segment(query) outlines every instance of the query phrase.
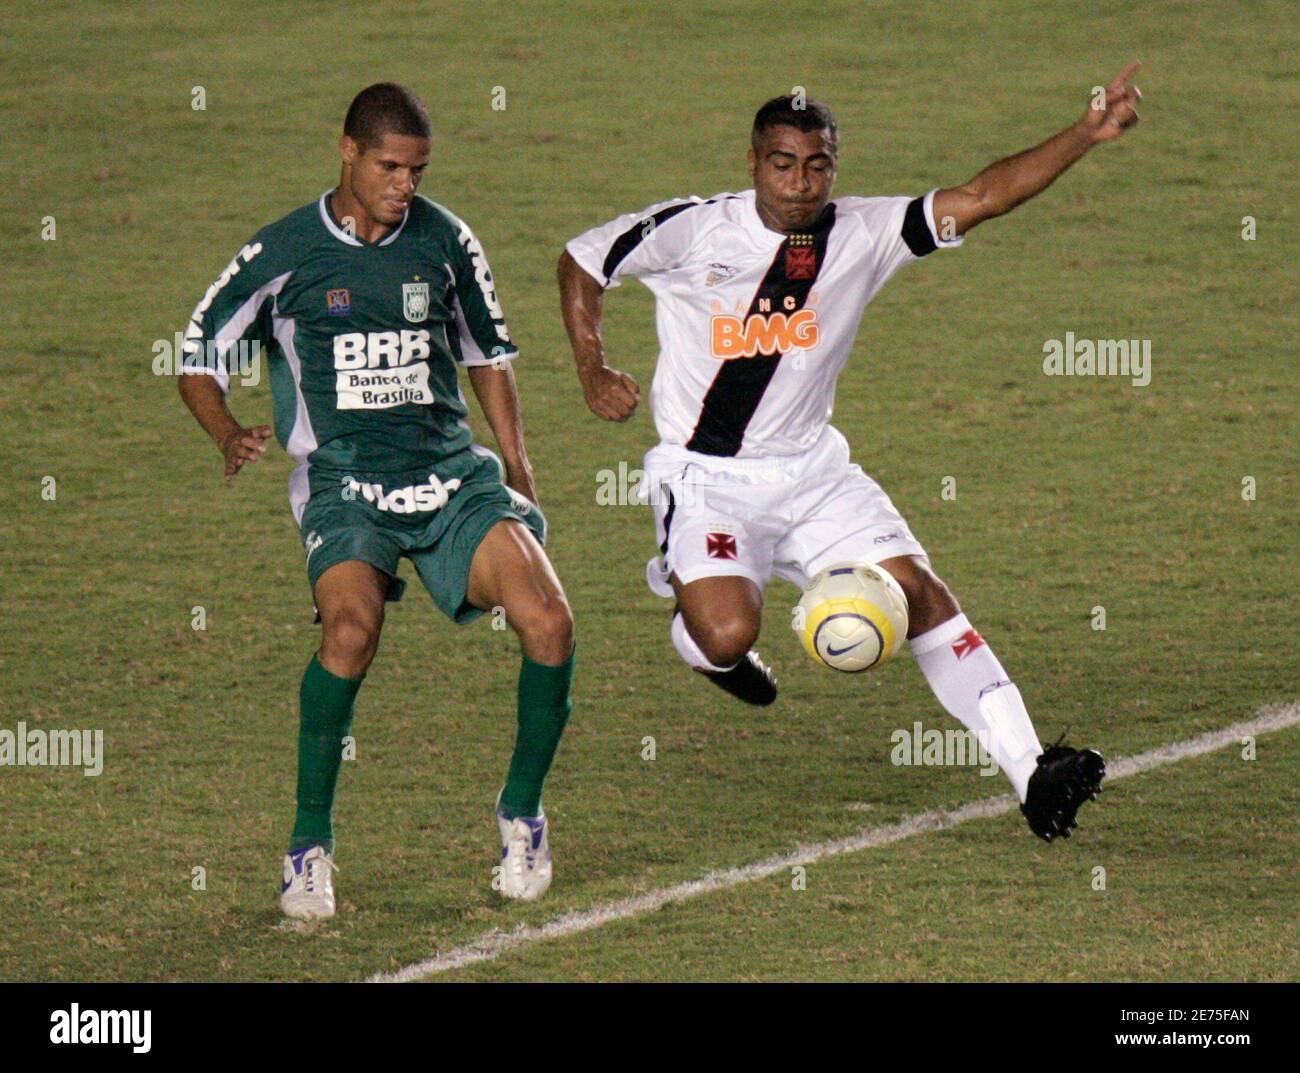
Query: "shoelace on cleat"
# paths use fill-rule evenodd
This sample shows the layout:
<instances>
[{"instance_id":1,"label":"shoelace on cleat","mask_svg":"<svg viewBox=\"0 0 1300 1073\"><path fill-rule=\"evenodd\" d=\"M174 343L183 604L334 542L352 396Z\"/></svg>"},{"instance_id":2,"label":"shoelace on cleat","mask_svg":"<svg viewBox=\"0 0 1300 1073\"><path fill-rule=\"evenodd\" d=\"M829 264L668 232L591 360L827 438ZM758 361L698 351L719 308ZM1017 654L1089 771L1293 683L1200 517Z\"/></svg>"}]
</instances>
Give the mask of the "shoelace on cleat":
<instances>
[{"instance_id":1,"label":"shoelace on cleat","mask_svg":"<svg viewBox=\"0 0 1300 1073\"><path fill-rule=\"evenodd\" d=\"M304 891L313 894L321 893L328 885L330 873L338 870L337 866L329 858L321 856L312 859L306 866L304 873ZM318 872L323 870L324 874L323 879L319 884L320 888L318 892Z\"/></svg>"},{"instance_id":2,"label":"shoelace on cleat","mask_svg":"<svg viewBox=\"0 0 1300 1073\"><path fill-rule=\"evenodd\" d=\"M533 866L535 859L535 854L533 850L533 839L531 829L521 820L515 820L512 824L509 841L511 849L522 848L522 852L517 852L513 854L516 872L520 875L529 867Z\"/></svg>"}]
</instances>

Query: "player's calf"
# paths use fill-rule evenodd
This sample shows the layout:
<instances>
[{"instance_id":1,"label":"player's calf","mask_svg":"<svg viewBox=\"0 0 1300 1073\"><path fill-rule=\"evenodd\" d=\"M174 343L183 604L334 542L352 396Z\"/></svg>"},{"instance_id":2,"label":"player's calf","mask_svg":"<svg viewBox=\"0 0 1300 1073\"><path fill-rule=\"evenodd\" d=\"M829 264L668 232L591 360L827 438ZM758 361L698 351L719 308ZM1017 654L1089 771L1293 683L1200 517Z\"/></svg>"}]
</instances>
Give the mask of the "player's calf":
<instances>
[{"instance_id":1,"label":"player's calf","mask_svg":"<svg viewBox=\"0 0 1300 1073\"><path fill-rule=\"evenodd\" d=\"M927 559L921 556L902 556L882 561L878 565L889 572L899 583L907 600L908 606L909 640L952 619L960 613L960 607L946 584L934 573Z\"/></svg>"},{"instance_id":2,"label":"player's calf","mask_svg":"<svg viewBox=\"0 0 1300 1073\"><path fill-rule=\"evenodd\" d=\"M1096 750L1075 750L1058 744L1043 750L1018 689L988 645L963 614L959 613L920 632L909 630L910 645L918 666L943 707L976 735L1011 782L1022 804L1021 809L1033 833L1048 841L1071 834L1080 805L1098 795L1105 772L1104 760ZM929 588L936 608L943 607L943 597L933 586L914 577L913 582Z\"/></svg>"}]
</instances>

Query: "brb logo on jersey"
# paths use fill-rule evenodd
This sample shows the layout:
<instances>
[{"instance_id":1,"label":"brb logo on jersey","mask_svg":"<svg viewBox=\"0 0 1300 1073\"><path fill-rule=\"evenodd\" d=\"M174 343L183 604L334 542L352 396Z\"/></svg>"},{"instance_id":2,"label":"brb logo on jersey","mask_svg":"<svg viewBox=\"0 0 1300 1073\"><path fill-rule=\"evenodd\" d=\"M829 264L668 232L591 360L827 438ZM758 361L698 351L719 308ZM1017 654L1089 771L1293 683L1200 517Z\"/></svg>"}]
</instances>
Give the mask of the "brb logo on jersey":
<instances>
[{"instance_id":1,"label":"brb logo on jersey","mask_svg":"<svg viewBox=\"0 0 1300 1073\"><path fill-rule=\"evenodd\" d=\"M343 333L334 337L333 351L338 409L385 409L408 403L428 404L434 401L429 382L430 333L427 329L414 330Z\"/></svg>"},{"instance_id":2,"label":"brb logo on jersey","mask_svg":"<svg viewBox=\"0 0 1300 1073\"><path fill-rule=\"evenodd\" d=\"M711 318L711 352L714 357L726 360L784 353L793 349L810 350L819 343L819 328L815 309L798 309L796 297L788 295L782 301L785 310L771 311L772 299L759 299L759 311L744 319L734 315L716 315Z\"/></svg>"}]
</instances>

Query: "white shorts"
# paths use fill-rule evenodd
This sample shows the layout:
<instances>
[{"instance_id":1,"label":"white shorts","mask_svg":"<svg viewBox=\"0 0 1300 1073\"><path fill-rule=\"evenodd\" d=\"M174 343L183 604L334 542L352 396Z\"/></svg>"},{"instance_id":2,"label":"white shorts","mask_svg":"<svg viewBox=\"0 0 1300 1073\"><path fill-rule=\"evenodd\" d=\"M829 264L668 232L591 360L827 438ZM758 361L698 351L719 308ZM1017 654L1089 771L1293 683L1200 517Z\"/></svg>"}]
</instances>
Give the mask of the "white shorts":
<instances>
[{"instance_id":1,"label":"white shorts","mask_svg":"<svg viewBox=\"0 0 1300 1073\"><path fill-rule=\"evenodd\" d=\"M683 585L704 577L737 575L749 578L762 590L774 574L803 587L821 570L840 562L871 564L896 556L926 554L882 488L849 459L848 443L836 429L828 425L814 447L798 455L744 460L703 455L675 445L660 444L645 455L642 493L653 505L660 556L652 559L646 574L652 590L663 596L673 595L667 577L674 572Z\"/></svg>"}]
</instances>

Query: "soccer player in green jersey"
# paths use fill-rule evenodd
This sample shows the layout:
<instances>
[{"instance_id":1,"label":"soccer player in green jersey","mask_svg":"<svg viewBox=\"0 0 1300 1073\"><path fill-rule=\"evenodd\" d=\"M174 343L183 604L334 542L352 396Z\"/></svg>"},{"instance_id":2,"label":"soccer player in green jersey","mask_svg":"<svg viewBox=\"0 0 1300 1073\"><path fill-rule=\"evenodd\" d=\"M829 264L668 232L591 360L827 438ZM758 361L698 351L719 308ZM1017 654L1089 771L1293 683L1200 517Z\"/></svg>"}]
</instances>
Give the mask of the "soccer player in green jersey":
<instances>
[{"instance_id":1,"label":"soccer player in green jersey","mask_svg":"<svg viewBox=\"0 0 1300 1073\"><path fill-rule=\"evenodd\" d=\"M234 359L265 353L273 395L275 436L297 463L289 482L290 502L304 542L308 578L324 631L301 682L296 820L284 866L281 906L290 918L319 919L334 915L332 806L344 737L350 733L355 699L377 649L386 601L400 599L399 558L408 556L437 606L458 624L500 607L522 644L516 745L496 810L503 845L500 889L508 898L537 899L550 885L552 867L541 789L569 714L574 642L573 621L563 590L542 548L546 530L524 444L512 360L518 352L512 343L483 250L468 226L449 211L416 193L431 156L430 122L423 104L405 87L385 82L362 90L348 109L340 145L342 168L338 187L258 232L236 255L196 307L185 336L184 371L180 381L180 395L224 456L227 481L265 452L271 426L244 427L225 401ZM463 366L505 460L473 443L457 375Z\"/></svg>"}]
</instances>

